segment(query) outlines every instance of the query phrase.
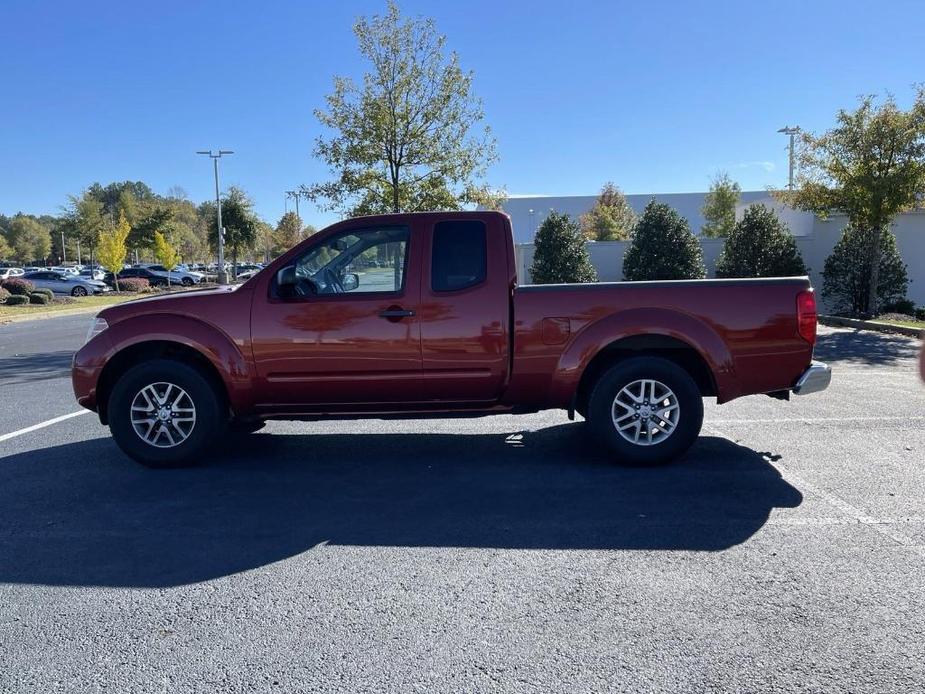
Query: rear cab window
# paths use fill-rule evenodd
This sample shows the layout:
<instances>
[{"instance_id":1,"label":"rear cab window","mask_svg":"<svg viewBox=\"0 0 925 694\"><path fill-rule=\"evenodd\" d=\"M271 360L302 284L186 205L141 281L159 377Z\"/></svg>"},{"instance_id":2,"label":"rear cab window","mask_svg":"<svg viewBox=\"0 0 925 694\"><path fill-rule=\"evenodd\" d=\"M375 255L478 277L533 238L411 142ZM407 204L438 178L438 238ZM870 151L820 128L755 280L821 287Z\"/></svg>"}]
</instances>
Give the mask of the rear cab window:
<instances>
[{"instance_id":1,"label":"rear cab window","mask_svg":"<svg viewBox=\"0 0 925 694\"><path fill-rule=\"evenodd\" d=\"M472 287L483 283L487 276L487 240L485 222L477 220L455 220L439 222L434 226L431 271L431 286L433 291L440 292L456 291Z\"/></svg>"}]
</instances>

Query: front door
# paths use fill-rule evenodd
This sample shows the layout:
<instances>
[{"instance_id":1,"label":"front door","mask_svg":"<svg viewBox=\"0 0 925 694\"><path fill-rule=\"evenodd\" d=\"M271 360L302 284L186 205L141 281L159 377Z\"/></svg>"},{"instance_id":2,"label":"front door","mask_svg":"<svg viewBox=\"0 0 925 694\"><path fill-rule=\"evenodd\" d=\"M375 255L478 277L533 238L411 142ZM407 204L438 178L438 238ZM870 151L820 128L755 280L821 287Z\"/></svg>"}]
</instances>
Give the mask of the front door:
<instances>
[{"instance_id":1,"label":"front door","mask_svg":"<svg viewBox=\"0 0 925 694\"><path fill-rule=\"evenodd\" d=\"M267 296L255 296L251 319L254 356L260 383L257 395L262 410L337 410L357 406L374 410L376 405L419 401L420 397L421 359L419 306L420 302L421 245L412 229L406 226L372 226L337 231L322 238L294 260L282 285L275 276L266 284Z\"/></svg>"}]
</instances>

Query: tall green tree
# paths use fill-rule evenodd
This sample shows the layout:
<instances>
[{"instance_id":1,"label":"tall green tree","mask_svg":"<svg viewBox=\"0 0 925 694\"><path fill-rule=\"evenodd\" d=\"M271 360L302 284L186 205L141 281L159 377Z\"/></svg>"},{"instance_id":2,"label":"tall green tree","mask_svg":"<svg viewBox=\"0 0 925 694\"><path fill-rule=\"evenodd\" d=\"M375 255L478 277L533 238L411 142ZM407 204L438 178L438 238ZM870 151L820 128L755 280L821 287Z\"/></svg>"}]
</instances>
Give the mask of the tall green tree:
<instances>
[{"instance_id":1,"label":"tall green tree","mask_svg":"<svg viewBox=\"0 0 925 694\"><path fill-rule=\"evenodd\" d=\"M581 231L580 225L565 214L551 212L538 229L534 241L535 247L533 260L530 271L533 283L538 284L571 283L595 282L598 277L585 244L586 240Z\"/></svg>"},{"instance_id":2,"label":"tall green tree","mask_svg":"<svg viewBox=\"0 0 925 694\"><path fill-rule=\"evenodd\" d=\"M47 258L51 250L51 238L49 229L30 215L18 214L12 218L8 235L8 242L17 258L25 263L35 260Z\"/></svg>"},{"instance_id":3,"label":"tall green tree","mask_svg":"<svg viewBox=\"0 0 925 694\"><path fill-rule=\"evenodd\" d=\"M879 255L875 301L872 305L869 298L873 279L865 261L868 259L874 231L869 228L854 228L848 225L824 265L822 295L836 314L855 316L876 315L882 306L905 298L908 286L907 269L898 250L894 236L889 230L881 231L881 251Z\"/></svg>"},{"instance_id":4,"label":"tall green tree","mask_svg":"<svg viewBox=\"0 0 925 694\"><path fill-rule=\"evenodd\" d=\"M13 249L8 243L6 239L6 235L4 233L0 233L0 259L7 259L11 257L13 253Z\"/></svg>"},{"instance_id":5,"label":"tall green tree","mask_svg":"<svg viewBox=\"0 0 925 694\"><path fill-rule=\"evenodd\" d=\"M871 315L876 312L884 236L895 216L919 205L925 196L925 87L919 87L910 109L901 110L891 95L879 102L874 96L863 97L855 111L840 110L836 118L836 126L820 135L802 133L798 158L799 170L794 191L778 191L777 196L791 206L816 213L823 218L832 213L846 214L853 230L868 230L869 249L861 261L869 276L868 295L860 315Z\"/></svg>"},{"instance_id":6,"label":"tall green tree","mask_svg":"<svg viewBox=\"0 0 925 694\"><path fill-rule=\"evenodd\" d=\"M700 232L705 236L713 238L728 236L736 224L735 211L741 197L741 187L725 172L719 172L711 181L710 189L706 196L702 210L705 222Z\"/></svg>"},{"instance_id":7,"label":"tall green tree","mask_svg":"<svg viewBox=\"0 0 925 694\"><path fill-rule=\"evenodd\" d=\"M583 233L587 238L598 241L608 241L623 240L628 239L636 220L636 216L622 191L611 182L607 182L603 187L594 207L587 213L580 217L580 222Z\"/></svg>"},{"instance_id":8,"label":"tall green tree","mask_svg":"<svg viewBox=\"0 0 925 694\"><path fill-rule=\"evenodd\" d=\"M224 241L226 254L230 254L233 266L237 264L239 255L245 253L254 248L258 235L258 220L253 211L253 203L244 191L235 187L230 187L221 202L222 208L222 222L225 229ZM204 216L209 219L209 239L212 247L216 249L218 244L217 223L214 203L209 202L202 205Z\"/></svg>"},{"instance_id":9,"label":"tall green tree","mask_svg":"<svg viewBox=\"0 0 925 694\"><path fill-rule=\"evenodd\" d=\"M64 226L65 234L79 240L84 251L88 253L92 262L100 235L109 225L108 216L104 216L103 202L86 192L79 196L69 196L69 202L61 222Z\"/></svg>"},{"instance_id":10,"label":"tall green tree","mask_svg":"<svg viewBox=\"0 0 925 694\"><path fill-rule=\"evenodd\" d=\"M280 254L291 248L301 241L303 237L303 225L301 220L295 212L290 211L285 213L278 222L273 235L273 242L272 251L274 255Z\"/></svg>"},{"instance_id":11,"label":"tall green tree","mask_svg":"<svg viewBox=\"0 0 925 694\"><path fill-rule=\"evenodd\" d=\"M492 197L482 182L487 166L496 159L494 139L487 127L479 129L484 118L481 102L472 93L473 74L462 69L455 53L446 54L446 41L430 18L402 18L396 3L389 1L386 14L360 18L353 27L361 55L371 64L359 87L348 77L335 77L334 92L326 97L327 109L315 111L317 119L332 135L318 137L314 154L328 164L335 179L302 188L311 200L326 201L323 206L353 215L390 212L453 209Z\"/></svg>"},{"instance_id":12,"label":"tall green tree","mask_svg":"<svg viewBox=\"0 0 925 694\"><path fill-rule=\"evenodd\" d=\"M635 227L624 256L623 271L624 279L632 281L651 280L700 279L706 276L701 245L691 231L687 220L668 205L651 200Z\"/></svg>"},{"instance_id":13,"label":"tall green tree","mask_svg":"<svg viewBox=\"0 0 925 694\"><path fill-rule=\"evenodd\" d=\"M760 204L754 204L746 208L743 217L733 228L726 237L722 252L717 262L716 276L721 278L732 277L780 277L805 275L807 271L793 235L772 209Z\"/></svg>"}]
</instances>

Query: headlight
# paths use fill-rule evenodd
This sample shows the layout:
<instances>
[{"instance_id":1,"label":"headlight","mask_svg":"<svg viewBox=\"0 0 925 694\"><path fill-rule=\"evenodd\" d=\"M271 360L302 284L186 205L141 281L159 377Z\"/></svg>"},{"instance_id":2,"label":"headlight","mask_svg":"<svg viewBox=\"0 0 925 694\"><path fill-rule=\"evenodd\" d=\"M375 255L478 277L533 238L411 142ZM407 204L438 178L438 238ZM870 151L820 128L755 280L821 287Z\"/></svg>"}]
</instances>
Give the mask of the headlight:
<instances>
[{"instance_id":1,"label":"headlight","mask_svg":"<svg viewBox=\"0 0 925 694\"><path fill-rule=\"evenodd\" d=\"M99 317L95 317L90 326L86 336L85 343L90 341L92 338L101 333L108 328L108 322L103 318Z\"/></svg>"}]
</instances>

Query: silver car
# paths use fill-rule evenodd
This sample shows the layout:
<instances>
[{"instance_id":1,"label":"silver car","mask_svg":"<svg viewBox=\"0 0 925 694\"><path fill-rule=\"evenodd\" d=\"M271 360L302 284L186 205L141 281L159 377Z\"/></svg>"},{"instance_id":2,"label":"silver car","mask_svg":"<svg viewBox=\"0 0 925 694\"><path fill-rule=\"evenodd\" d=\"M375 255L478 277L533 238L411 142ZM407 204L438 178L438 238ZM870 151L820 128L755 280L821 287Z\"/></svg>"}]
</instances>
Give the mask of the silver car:
<instances>
[{"instance_id":1,"label":"silver car","mask_svg":"<svg viewBox=\"0 0 925 694\"><path fill-rule=\"evenodd\" d=\"M104 282L83 278L73 274L50 271L39 271L24 274L23 279L28 280L37 288L46 288L57 294L65 294L77 297L98 294L102 294L111 290Z\"/></svg>"}]
</instances>

